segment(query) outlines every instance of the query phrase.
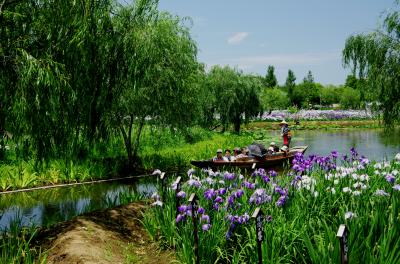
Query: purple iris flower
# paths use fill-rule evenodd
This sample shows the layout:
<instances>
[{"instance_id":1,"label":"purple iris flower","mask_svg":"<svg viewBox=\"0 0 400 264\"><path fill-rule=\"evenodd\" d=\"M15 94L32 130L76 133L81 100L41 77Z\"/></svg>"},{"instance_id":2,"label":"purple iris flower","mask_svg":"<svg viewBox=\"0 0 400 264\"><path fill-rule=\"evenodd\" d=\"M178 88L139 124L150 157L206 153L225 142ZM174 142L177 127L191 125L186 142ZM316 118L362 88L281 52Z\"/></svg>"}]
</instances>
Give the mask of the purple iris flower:
<instances>
[{"instance_id":1,"label":"purple iris flower","mask_svg":"<svg viewBox=\"0 0 400 264\"><path fill-rule=\"evenodd\" d=\"M186 197L186 193L183 191L179 191L181 192L178 192L176 196L179 198L185 198Z\"/></svg>"},{"instance_id":2,"label":"purple iris flower","mask_svg":"<svg viewBox=\"0 0 400 264\"><path fill-rule=\"evenodd\" d=\"M272 216L270 215L266 216L265 217L266 222L271 222L272 220Z\"/></svg>"},{"instance_id":3,"label":"purple iris flower","mask_svg":"<svg viewBox=\"0 0 400 264\"><path fill-rule=\"evenodd\" d=\"M204 192L204 196L207 200L211 200L216 194L214 190L215 189L209 189Z\"/></svg>"},{"instance_id":4,"label":"purple iris flower","mask_svg":"<svg viewBox=\"0 0 400 264\"><path fill-rule=\"evenodd\" d=\"M234 193L234 195L237 199L238 198L242 197L244 195L244 191L241 189L240 189L238 190Z\"/></svg>"},{"instance_id":5,"label":"purple iris flower","mask_svg":"<svg viewBox=\"0 0 400 264\"><path fill-rule=\"evenodd\" d=\"M202 214L201 221L208 223L210 223L210 217L209 216L204 214L203 216Z\"/></svg>"},{"instance_id":6,"label":"purple iris flower","mask_svg":"<svg viewBox=\"0 0 400 264\"><path fill-rule=\"evenodd\" d=\"M269 174L271 177L276 177L278 175L276 171L272 170L271 171L270 169Z\"/></svg>"},{"instance_id":7,"label":"purple iris flower","mask_svg":"<svg viewBox=\"0 0 400 264\"><path fill-rule=\"evenodd\" d=\"M185 215L179 214L178 214L176 218L176 223L180 223L178 222L183 221L185 220Z\"/></svg>"},{"instance_id":8,"label":"purple iris flower","mask_svg":"<svg viewBox=\"0 0 400 264\"><path fill-rule=\"evenodd\" d=\"M223 202L223 198L219 196L217 196L214 201L216 203L222 203Z\"/></svg>"},{"instance_id":9,"label":"purple iris flower","mask_svg":"<svg viewBox=\"0 0 400 264\"><path fill-rule=\"evenodd\" d=\"M178 211L181 213L185 213L187 211L188 207L189 206L187 206L183 204L184 205L180 205L178 208Z\"/></svg>"},{"instance_id":10,"label":"purple iris flower","mask_svg":"<svg viewBox=\"0 0 400 264\"><path fill-rule=\"evenodd\" d=\"M282 207L284 205L286 198L286 196L282 196L277 200L276 205L278 207Z\"/></svg>"},{"instance_id":11,"label":"purple iris flower","mask_svg":"<svg viewBox=\"0 0 400 264\"><path fill-rule=\"evenodd\" d=\"M396 179L392 174L387 174L385 177L385 178L387 181L388 182L392 184L395 183Z\"/></svg>"},{"instance_id":12,"label":"purple iris flower","mask_svg":"<svg viewBox=\"0 0 400 264\"><path fill-rule=\"evenodd\" d=\"M226 188L221 188L219 189L218 190L218 194L220 195L224 195L226 192Z\"/></svg>"},{"instance_id":13,"label":"purple iris flower","mask_svg":"<svg viewBox=\"0 0 400 264\"><path fill-rule=\"evenodd\" d=\"M331 152L331 155L335 160L338 156L338 151L335 150Z\"/></svg>"},{"instance_id":14,"label":"purple iris flower","mask_svg":"<svg viewBox=\"0 0 400 264\"><path fill-rule=\"evenodd\" d=\"M229 205L233 205L234 203L235 196L234 195L230 195L228 198L228 203Z\"/></svg>"},{"instance_id":15,"label":"purple iris flower","mask_svg":"<svg viewBox=\"0 0 400 264\"><path fill-rule=\"evenodd\" d=\"M191 179L187 182L189 186L199 187L201 186L201 182L195 179Z\"/></svg>"},{"instance_id":16,"label":"purple iris flower","mask_svg":"<svg viewBox=\"0 0 400 264\"><path fill-rule=\"evenodd\" d=\"M358 154L358 153L354 147L353 146L350 150L351 154L353 159L357 158Z\"/></svg>"},{"instance_id":17,"label":"purple iris flower","mask_svg":"<svg viewBox=\"0 0 400 264\"><path fill-rule=\"evenodd\" d=\"M213 205L213 209L217 211L219 210L219 205L220 204L216 203L214 204Z\"/></svg>"},{"instance_id":18,"label":"purple iris flower","mask_svg":"<svg viewBox=\"0 0 400 264\"><path fill-rule=\"evenodd\" d=\"M235 174L233 173L225 172L224 175L224 179L228 180L232 180L235 179Z\"/></svg>"},{"instance_id":19,"label":"purple iris flower","mask_svg":"<svg viewBox=\"0 0 400 264\"><path fill-rule=\"evenodd\" d=\"M400 185L398 184L397 184L393 186L393 189L397 191L400 191Z\"/></svg>"},{"instance_id":20,"label":"purple iris flower","mask_svg":"<svg viewBox=\"0 0 400 264\"><path fill-rule=\"evenodd\" d=\"M209 224L203 224L202 227L203 232L204 231L208 231L211 227L211 225Z\"/></svg>"},{"instance_id":21,"label":"purple iris flower","mask_svg":"<svg viewBox=\"0 0 400 264\"><path fill-rule=\"evenodd\" d=\"M200 214L204 214L205 213L205 209L201 207L199 207L197 212Z\"/></svg>"},{"instance_id":22,"label":"purple iris flower","mask_svg":"<svg viewBox=\"0 0 400 264\"><path fill-rule=\"evenodd\" d=\"M254 189L255 188L255 184L247 181L245 181L242 183L242 187L243 186L249 189Z\"/></svg>"},{"instance_id":23,"label":"purple iris flower","mask_svg":"<svg viewBox=\"0 0 400 264\"><path fill-rule=\"evenodd\" d=\"M265 183L269 183L270 182L270 178L267 176L262 176L262 178Z\"/></svg>"}]
</instances>

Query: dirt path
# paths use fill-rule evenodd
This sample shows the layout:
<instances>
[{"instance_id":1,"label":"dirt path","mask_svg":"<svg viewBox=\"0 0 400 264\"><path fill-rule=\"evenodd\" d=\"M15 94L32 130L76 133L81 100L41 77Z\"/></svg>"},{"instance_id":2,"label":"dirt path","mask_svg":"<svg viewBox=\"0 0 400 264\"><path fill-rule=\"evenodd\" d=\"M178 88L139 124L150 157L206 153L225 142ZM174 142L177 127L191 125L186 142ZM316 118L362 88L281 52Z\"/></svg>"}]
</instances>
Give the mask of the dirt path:
<instances>
[{"instance_id":1,"label":"dirt path","mask_svg":"<svg viewBox=\"0 0 400 264\"><path fill-rule=\"evenodd\" d=\"M158 264L177 263L172 252L160 251L157 247L149 238L140 221L142 214L146 207L145 203L141 202L138 202L127 205L118 207L108 210L93 212L73 219L64 223L59 224L49 229L40 231L35 244L48 252L47 263L133 263Z\"/></svg>"}]
</instances>

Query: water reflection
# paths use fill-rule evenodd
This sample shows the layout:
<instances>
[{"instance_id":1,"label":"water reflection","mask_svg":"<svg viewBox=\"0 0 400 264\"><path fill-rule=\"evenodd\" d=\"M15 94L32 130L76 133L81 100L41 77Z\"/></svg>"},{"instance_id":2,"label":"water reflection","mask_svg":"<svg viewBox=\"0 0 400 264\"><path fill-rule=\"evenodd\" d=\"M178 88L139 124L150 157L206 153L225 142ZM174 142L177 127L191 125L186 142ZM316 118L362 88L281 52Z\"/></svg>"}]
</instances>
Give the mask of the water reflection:
<instances>
[{"instance_id":1,"label":"water reflection","mask_svg":"<svg viewBox=\"0 0 400 264\"><path fill-rule=\"evenodd\" d=\"M0 194L0 230L9 230L10 226L16 224L20 226L47 226L62 221L68 220L76 216L92 210L108 208L122 204L124 201L121 197L131 194L140 194L147 196L156 190L155 185L151 180L142 180L138 182L111 182L50 189L38 190L34 191L8 194Z\"/></svg>"},{"instance_id":2,"label":"water reflection","mask_svg":"<svg viewBox=\"0 0 400 264\"><path fill-rule=\"evenodd\" d=\"M391 132L387 132L379 129L359 129L347 130L328 130L294 131L292 141L292 145L308 145L309 147L306 154L328 155L332 150L336 150L342 153L348 153L351 147L355 147L359 153L367 157L372 160L392 159L396 154L400 152L400 130L395 130ZM270 133L274 136L279 136L279 131L273 131Z\"/></svg>"}]
</instances>

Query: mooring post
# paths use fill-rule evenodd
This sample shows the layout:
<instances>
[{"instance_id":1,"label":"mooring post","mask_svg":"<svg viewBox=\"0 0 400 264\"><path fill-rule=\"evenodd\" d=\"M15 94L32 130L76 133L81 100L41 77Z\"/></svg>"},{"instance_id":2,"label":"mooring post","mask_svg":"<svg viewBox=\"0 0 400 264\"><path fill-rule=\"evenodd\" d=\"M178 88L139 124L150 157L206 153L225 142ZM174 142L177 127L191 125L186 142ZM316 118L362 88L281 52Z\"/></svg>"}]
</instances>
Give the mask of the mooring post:
<instances>
[{"instance_id":1,"label":"mooring post","mask_svg":"<svg viewBox=\"0 0 400 264\"><path fill-rule=\"evenodd\" d=\"M348 232L349 232L347 228L344 224L341 224L339 227L337 234L338 239L339 237L340 243L341 260L341 264L347 264L349 263L348 256Z\"/></svg>"},{"instance_id":2,"label":"mooring post","mask_svg":"<svg viewBox=\"0 0 400 264\"><path fill-rule=\"evenodd\" d=\"M175 193L176 209L176 218L178 217L179 211L179 207L180 201L179 203L180 198L177 196L178 194L181 190L181 176L180 176L176 179L175 184L176 188Z\"/></svg>"},{"instance_id":3,"label":"mooring post","mask_svg":"<svg viewBox=\"0 0 400 264\"><path fill-rule=\"evenodd\" d=\"M165 172L162 172L160 176L161 184L162 197L162 201L163 203L167 202L165 200L165 177L166 179L165 174Z\"/></svg>"},{"instance_id":4,"label":"mooring post","mask_svg":"<svg viewBox=\"0 0 400 264\"><path fill-rule=\"evenodd\" d=\"M258 251L258 264L262 264L262 243L264 239L264 233L263 228L264 216L262 211L260 207L257 207L254 212L252 216L253 220L254 218L256 222L256 235Z\"/></svg>"},{"instance_id":5,"label":"mooring post","mask_svg":"<svg viewBox=\"0 0 400 264\"><path fill-rule=\"evenodd\" d=\"M198 210L199 204L198 206L199 200L196 194L194 193L192 193L189 199L189 203L191 204L192 210L192 220L193 224L194 244L194 248L195 260L195 264L199 264L200 263L198 249L198 229L197 224Z\"/></svg>"}]
</instances>

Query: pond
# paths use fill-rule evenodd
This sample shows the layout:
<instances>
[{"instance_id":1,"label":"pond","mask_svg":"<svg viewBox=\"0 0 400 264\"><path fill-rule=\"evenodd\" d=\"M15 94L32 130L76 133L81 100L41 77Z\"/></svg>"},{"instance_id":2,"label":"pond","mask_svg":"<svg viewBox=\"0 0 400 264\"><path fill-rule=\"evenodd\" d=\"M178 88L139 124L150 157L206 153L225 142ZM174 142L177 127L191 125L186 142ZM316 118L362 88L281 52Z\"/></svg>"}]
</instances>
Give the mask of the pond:
<instances>
[{"instance_id":1,"label":"pond","mask_svg":"<svg viewBox=\"0 0 400 264\"><path fill-rule=\"evenodd\" d=\"M154 178L140 181L118 181L48 189L37 190L33 191L7 194L0 194L0 230L8 230L10 225L29 226L46 226L69 219L86 212L113 207L127 202L126 195L137 194L148 195L156 191ZM307 154L328 155L333 149L343 153L348 153L351 147L355 147L359 153L373 160L392 159L400 150L400 131L396 130L392 133L386 133L382 130L372 129L358 129L350 130L329 130L293 131L293 145L308 145ZM279 138L279 131L268 131L267 134Z\"/></svg>"},{"instance_id":2,"label":"pond","mask_svg":"<svg viewBox=\"0 0 400 264\"><path fill-rule=\"evenodd\" d=\"M135 195L150 196L155 190L154 179L145 179L137 180L129 179L129 180L105 182L73 186L42 189L32 191L0 194L0 230L8 230L12 227L46 226L63 221L65 221L83 213L99 209L111 208L128 202L128 196Z\"/></svg>"},{"instance_id":3,"label":"pond","mask_svg":"<svg viewBox=\"0 0 400 264\"><path fill-rule=\"evenodd\" d=\"M395 130L389 133L379 129L341 129L336 130L304 130L292 131L293 133L292 146L299 145L308 145L309 147L306 154L328 155L331 151L335 150L342 154L349 153L350 147L355 147L360 154L365 156L371 160L393 159L396 154L400 152L400 130ZM280 131L271 131L272 135L276 137L279 136Z\"/></svg>"}]
</instances>

